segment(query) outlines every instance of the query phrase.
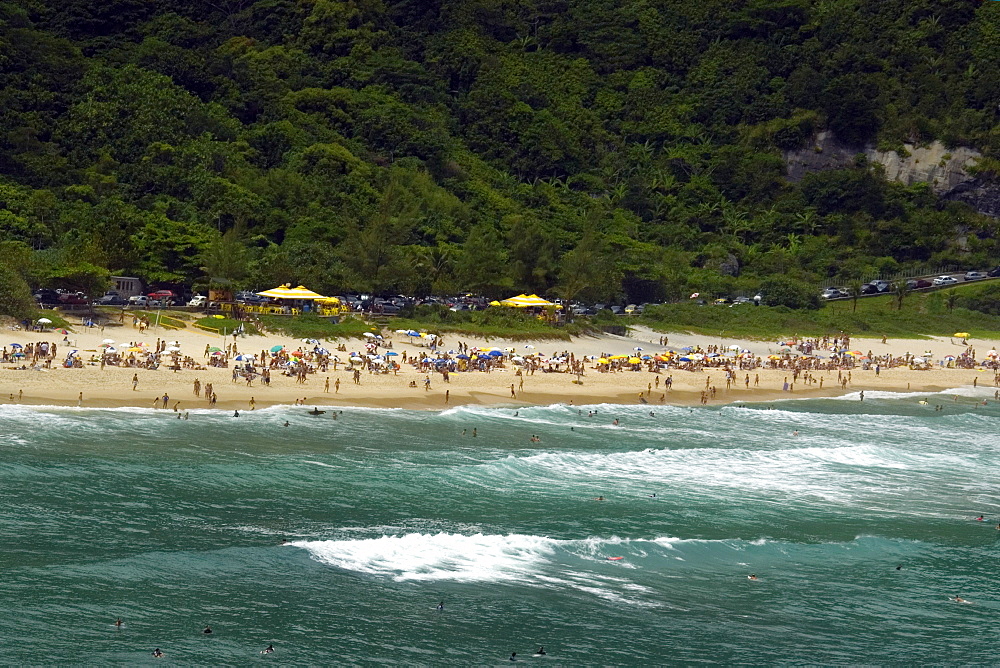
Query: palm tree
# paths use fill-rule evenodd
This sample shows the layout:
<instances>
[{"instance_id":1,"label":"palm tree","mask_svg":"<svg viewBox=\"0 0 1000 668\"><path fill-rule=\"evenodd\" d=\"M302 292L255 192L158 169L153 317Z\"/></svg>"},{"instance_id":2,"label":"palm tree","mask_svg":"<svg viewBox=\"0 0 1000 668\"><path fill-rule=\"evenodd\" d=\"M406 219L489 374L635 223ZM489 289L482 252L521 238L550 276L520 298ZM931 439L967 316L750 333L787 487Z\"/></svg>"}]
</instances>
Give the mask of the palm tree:
<instances>
[{"instance_id":1,"label":"palm tree","mask_svg":"<svg viewBox=\"0 0 1000 668\"><path fill-rule=\"evenodd\" d=\"M857 306L857 302L862 293L862 283L858 280L855 279L850 282L847 288L849 296L852 298L853 306L853 312L856 312Z\"/></svg>"},{"instance_id":2,"label":"palm tree","mask_svg":"<svg viewBox=\"0 0 1000 668\"><path fill-rule=\"evenodd\" d=\"M897 310L901 310L903 301L910 289L906 281L900 279L894 283L893 287L894 289L894 296L897 306Z\"/></svg>"},{"instance_id":3,"label":"palm tree","mask_svg":"<svg viewBox=\"0 0 1000 668\"><path fill-rule=\"evenodd\" d=\"M948 308L949 312L953 310L958 300L958 295L954 289L945 292L945 297L944 301L947 308Z\"/></svg>"}]
</instances>

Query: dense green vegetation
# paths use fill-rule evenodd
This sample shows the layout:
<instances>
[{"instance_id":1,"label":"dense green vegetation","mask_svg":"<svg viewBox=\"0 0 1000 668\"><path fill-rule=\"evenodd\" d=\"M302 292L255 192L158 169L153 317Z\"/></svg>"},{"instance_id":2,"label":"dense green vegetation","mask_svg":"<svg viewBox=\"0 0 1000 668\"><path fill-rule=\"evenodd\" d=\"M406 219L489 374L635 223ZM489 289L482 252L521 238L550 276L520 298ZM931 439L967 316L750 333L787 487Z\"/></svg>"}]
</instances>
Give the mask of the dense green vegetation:
<instances>
[{"instance_id":1,"label":"dense green vegetation","mask_svg":"<svg viewBox=\"0 0 1000 668\"><path fill-rule=\"evenodd\" d=\"M99 292L108 273L135 275L157 284L200 284L220 278L251 289L298 282L325 293L355 290L419 293L471 290L497 296L523 291L568 298L661 302L696 290L706 296L752 290L775 277L816 287L927 263L982 268L998 258L995 221L935 198L926 186L890 184L866 165L813 175L796 185L785 182L780 150L806 145L815 129L831 129L844 141L897 147L906 141L972 145L984 151L983 176L1000 172L996 93L1000 88L1000 3L965 0L616 0L170 0L0 0L0 241L8 269L0 269L0 309L15 314L25 310L25 282Z\"/></svg>"}]
</instances>

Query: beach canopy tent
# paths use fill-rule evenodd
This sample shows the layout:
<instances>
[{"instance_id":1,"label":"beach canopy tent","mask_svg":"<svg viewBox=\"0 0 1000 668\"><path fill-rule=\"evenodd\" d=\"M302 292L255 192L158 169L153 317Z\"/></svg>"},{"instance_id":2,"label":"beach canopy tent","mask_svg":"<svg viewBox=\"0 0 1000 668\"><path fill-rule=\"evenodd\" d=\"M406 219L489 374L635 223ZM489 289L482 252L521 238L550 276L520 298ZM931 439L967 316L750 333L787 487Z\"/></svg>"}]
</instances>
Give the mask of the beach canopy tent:
<instances>
[{"instance_id":1,"label":"beach canopy tent","mask_svg":"<svg viewBox=\"0 0 1000 668\"><path fill-rule=\"evenodd\" d=\"M538 307L544 307L557 306L553 303L534 294L530 295L522 294L507 299L501 300L500 305L519 308Z\"/></svg>"},{"instance_id":2,"label":"beach canopy tent","mask_svg":"<svg viewBox=\"0 0 1000 668\"><path fill-rule=\"evenodd\" d=\"M258 295L274 299L305 300L327 300L329 298L312 291L301 285L291 289L290 284L283 285L263 292L257 293Z\"/></svg>"}]
</instances>

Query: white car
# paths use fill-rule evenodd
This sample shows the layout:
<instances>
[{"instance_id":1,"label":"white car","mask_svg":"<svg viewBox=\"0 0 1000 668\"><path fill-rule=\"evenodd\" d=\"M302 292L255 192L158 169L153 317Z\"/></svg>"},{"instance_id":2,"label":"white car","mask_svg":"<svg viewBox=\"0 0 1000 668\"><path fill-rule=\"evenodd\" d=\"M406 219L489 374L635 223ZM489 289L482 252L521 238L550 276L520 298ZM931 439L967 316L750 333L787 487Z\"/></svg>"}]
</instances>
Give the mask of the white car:
<instances>
[{"instance_id":1,"label":"white car","mask_svg":"<svg viewBox=\"0 0 1000 668\"><path fill-rule=\"evenodd\" d=\"M983 272L975 271L970 271L964 275L964 280L966 281L983 279L987 278L987 274Z\"/></svg>"},{"instance_id":2,"label":"white car","mask_svg":"<svg viewBox=\"0 0 1000 668\"><path fill-rule=\"evenodd\" d=\"M138 306L144 307L149 305L149 298L144 295L131 296L128 301L129 305Z\"/></svg>"},{"instance_id":3,"label":"white car","mask_svg":"<svg viewBox=\"0 0 1000 668\"><path fill-rule=\"evenodd\" d=\"M943 275L933 279L933 284L936 286L941 286L946 285L957 284L958 280L952 276L948 275Z\"/></svg>"},{"instance_id":4,"label":"white car","mask_svg":"<svg viewBox=\"0 0 1000 668\"><path fill-rule=\"evenodd\" d=\"M189 302L188 300L187 306L192 307L204 307L207 302L207 298L203 295L195 295Z\"/></svg>"}]
</instances>

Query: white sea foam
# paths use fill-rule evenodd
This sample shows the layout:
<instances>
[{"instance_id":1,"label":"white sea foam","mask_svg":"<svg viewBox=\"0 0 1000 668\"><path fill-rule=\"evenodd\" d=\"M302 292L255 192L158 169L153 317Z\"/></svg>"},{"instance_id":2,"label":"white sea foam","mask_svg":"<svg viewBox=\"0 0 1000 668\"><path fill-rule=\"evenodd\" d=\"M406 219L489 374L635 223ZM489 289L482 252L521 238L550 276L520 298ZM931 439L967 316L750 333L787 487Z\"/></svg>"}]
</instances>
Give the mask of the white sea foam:
<instances>
[{"instance_id":1,"label":"white sea foam","mask_svg":"<svg viewBox=\"0 0 1000 668\"><path fill-rule=\"evenodd\" d=\"M366 574L391 577L397 581L414 580L450 580L466 582L489 581L527 581L555 552L558 541L544 537L525 535L493 535L417 534L354 540L300 541L291 544L308 550L316 560L329 565Z\"/></svg>"}]
</instances>

